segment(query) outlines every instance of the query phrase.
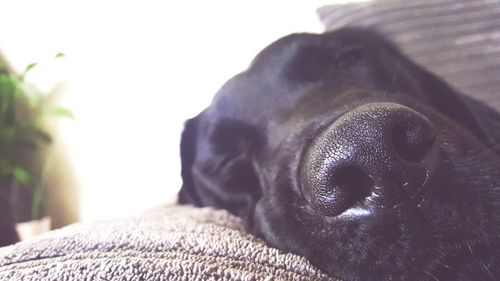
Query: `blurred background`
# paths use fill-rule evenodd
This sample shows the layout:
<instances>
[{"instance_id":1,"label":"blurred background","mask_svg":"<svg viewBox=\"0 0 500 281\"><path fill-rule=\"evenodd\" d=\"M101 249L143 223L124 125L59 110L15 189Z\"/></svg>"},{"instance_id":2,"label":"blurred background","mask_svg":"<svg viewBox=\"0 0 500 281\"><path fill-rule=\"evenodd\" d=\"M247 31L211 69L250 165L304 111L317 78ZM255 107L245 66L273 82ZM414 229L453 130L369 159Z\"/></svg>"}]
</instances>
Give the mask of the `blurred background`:
<instances>
[{"instance_id":1,"label":"blurred background","mask_svg":"<svg viewBox=\"0 0 500 281\"><path fill-rule=\"evenodd\" d=\"M53 228L77 221L89 221L140 214L146 210L173 200L181 185L180 172L179 143L184 120L194 116L209 104L212 97L224 82L245 68L259 51L274 40L293 32L319 32L323 30L315 10L322 5L347 1L99 1L41 1L3 0L0 4L0 51L9 72L22 76L18 84L30 88L50 102L56 117L45 123L43 129L53 141L37 150L42 167L35 171L19 169L15 177L23 181L24 172L33 174L28 182L32 185L36 181L43 186L43 209L34 218L51 216ZM29 72L23 76L28 65ZM31 208L29 203L24 208Z\"/></svg>"}]
</instances>

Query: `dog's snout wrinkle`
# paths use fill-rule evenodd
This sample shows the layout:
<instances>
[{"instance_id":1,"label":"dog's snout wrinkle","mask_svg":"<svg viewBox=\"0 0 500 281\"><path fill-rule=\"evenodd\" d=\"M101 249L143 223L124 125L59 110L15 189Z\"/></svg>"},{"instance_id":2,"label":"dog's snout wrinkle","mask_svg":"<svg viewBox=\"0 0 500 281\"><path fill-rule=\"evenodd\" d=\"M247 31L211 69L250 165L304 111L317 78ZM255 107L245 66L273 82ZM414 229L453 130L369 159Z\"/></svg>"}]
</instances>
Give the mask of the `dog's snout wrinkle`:
<instances>
[{"instance_id":1,"label":"dog's snout wrinkle","mask_svg":"<svg viewBox=\"0 0 500 281\"><path fill-rule=\"evenodd\" d=\"M393 103L370 103L361 106L345 114L334 122L315 139L305 154L301 170L304 195L315 209L326 215L337 216L352 208L386 208L393 207L404 201L413 199L421 193L423 187L428 180L435 160L433 147L436 137L434 126L425 116L407 107Z\"/></svg>"}]
</instances>

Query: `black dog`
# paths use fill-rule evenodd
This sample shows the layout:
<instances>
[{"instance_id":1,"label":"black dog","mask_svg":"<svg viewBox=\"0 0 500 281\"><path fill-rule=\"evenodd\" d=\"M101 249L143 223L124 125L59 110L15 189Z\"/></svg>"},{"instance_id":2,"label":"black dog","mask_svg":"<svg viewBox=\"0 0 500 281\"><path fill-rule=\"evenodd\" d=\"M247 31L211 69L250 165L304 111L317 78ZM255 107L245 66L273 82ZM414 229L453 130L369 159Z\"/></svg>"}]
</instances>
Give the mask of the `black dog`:
<instances>
[{"instance_id":1,"label":"black dog","mask_svg":"<svg viewBox=\"0 0 500 281\"><path fill-rule=\"evenodd\" d=\"M393 45L374 32L358 29L344 29L326 34L297 34L280 39L261 52L246 71L227 82L215 97L211 106L186 123L181 144L183 185L179 202L224 208L242 218L249 232L263 238L272 246L302 255L330 275L345 280L500 280L500 151L494 141L500 139L500 116L487 106L459 94L438 78L410 61Z\"/></svg>"}]
</instances>

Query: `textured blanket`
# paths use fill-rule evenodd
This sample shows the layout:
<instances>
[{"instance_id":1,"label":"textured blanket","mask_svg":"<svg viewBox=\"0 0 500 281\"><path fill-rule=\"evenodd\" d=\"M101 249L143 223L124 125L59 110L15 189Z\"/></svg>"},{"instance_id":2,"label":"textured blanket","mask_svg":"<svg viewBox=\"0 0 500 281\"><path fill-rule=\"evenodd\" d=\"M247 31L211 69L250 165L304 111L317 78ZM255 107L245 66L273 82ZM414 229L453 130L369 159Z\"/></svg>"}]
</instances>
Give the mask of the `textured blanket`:
<instances>
[{"instance_id":1,"label":"textured blanket","mask_svg":"<svg viewBox=\"0 0 500 281\"><path fill-rule=\"evenodd\" d=\"M50 232L35 239L0 249L0 281L29 280L45 281L76 280L217 280L330 280L301 257L268 247L260 240L243 232L239 220L226 212L207 208L199 209L189 207L171 206L157 209L139 217L85 224L78 224Z\"/></svg>"}]
</instances>

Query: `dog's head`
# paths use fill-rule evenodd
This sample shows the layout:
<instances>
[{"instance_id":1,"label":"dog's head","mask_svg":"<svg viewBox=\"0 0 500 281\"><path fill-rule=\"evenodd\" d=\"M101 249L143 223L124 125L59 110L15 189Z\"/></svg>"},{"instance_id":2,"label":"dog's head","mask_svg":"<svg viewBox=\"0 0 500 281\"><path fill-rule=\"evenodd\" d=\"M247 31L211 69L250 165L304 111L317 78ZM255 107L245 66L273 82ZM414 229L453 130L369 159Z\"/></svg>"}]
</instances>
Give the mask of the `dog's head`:
<instances>
[{"instance_id":1,"label":"dog's head","mask_svg":"<svg viewBox=\"0 0 500 281\"><path fill-rule=\"evenodd\" d=\"M248 231L263 238L272 246L303 255L330 275L347 280L499 280L500 204L500 166L499 149L495 150L495 139L500 139L500 117L488 107L458 94L438 78L410 61L394 46L373 32L356 29L344 29L322 35L298 34L280 39L262 51L247 70L227 82L216 96L211 106L187 122L181 144L183 185L179 202L224 208L242 218Z\"/></svg>"}]
</instances>

